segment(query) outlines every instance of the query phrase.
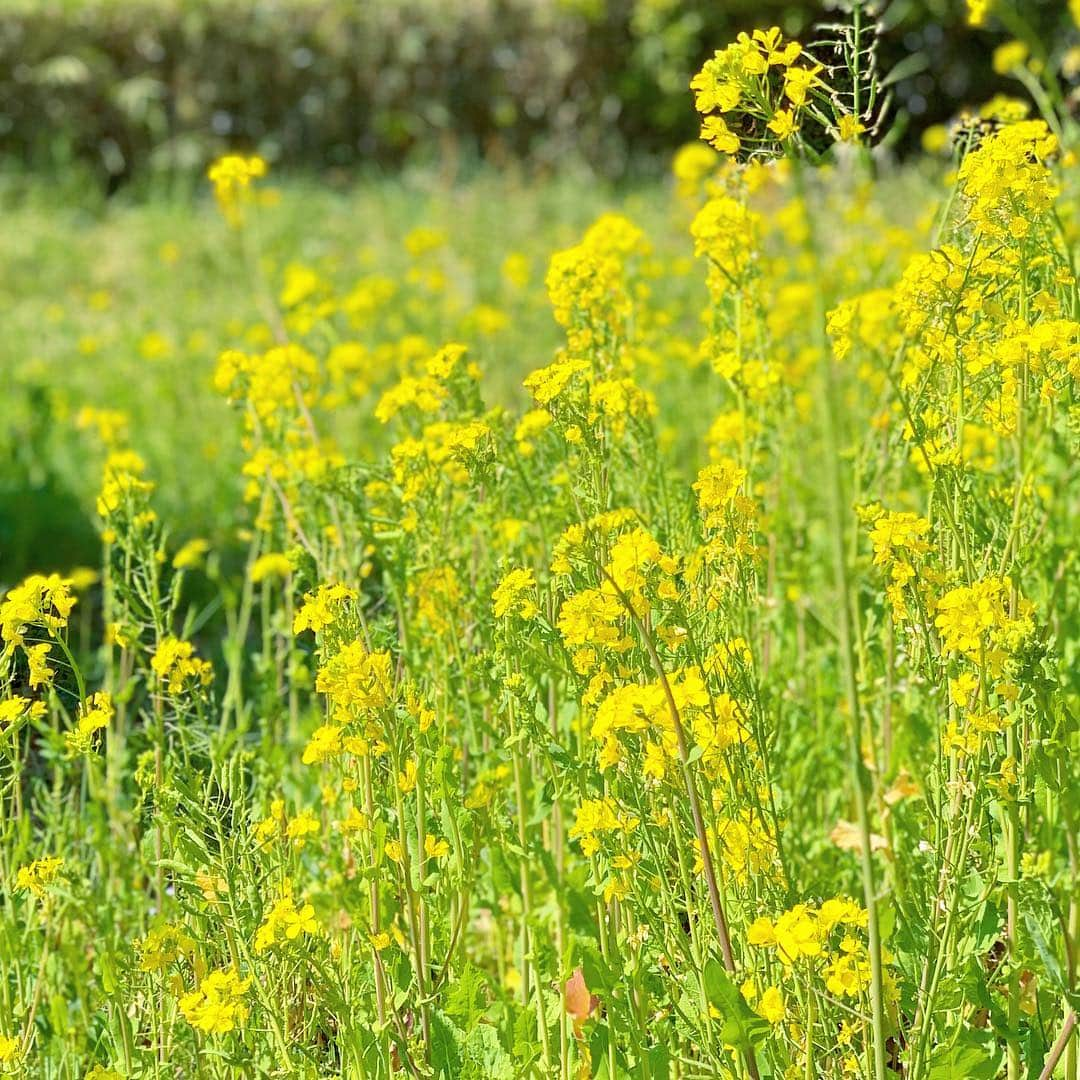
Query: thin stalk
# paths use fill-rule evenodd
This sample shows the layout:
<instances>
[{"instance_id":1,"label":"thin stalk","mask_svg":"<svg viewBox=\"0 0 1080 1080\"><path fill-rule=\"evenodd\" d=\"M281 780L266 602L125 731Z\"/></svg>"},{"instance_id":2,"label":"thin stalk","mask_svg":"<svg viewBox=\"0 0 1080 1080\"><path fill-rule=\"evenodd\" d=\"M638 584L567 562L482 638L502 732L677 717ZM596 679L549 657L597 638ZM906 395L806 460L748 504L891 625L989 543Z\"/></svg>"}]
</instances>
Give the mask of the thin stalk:
<instances>
[{"instance_id":1,"label":"thin stalk","mask_svg":"<svg viewBox=\"0 0 1080 1080\"><path fill-rule=\"evenodd\" d=\"M820 345L825 383L823 397L823 436L828 475L828 508L837 614L837 634L848 715L848 763L855 802L856 820L860 841L860 862L864 899L868 920L868 949L871 969L870 998L875 1080L886 1080L883 968L868 802L868 787L861 753L862 719L853 640L852 615L852 597L845 541L845 520L842 467L839 451L837 385L834 363L825 332L824 301L820 291L815 291L814 331ZM796 161L795 177L802 176ZM817 254L810 240L812 254Z\"/></svg>"},{"instance_id":2,"label":"thin stalk","mask_svg":"<svg viewBox=\"0 0 1080 1080\"><path fill-rule=\"evenodd\" d=\"M721 948L725 968L731 975L736 971L728 924L719 889L695 781L690 767L688 746L677 703L655 645L652 634L638 615L628 597L604 568L600 566L601 573L615 591L640 632L655 670L662 686L676 736L681 772L686 789L696 836L700 851L715 925ZM752 1080L758 1080L759 1075L753 1050L747 1046L745 1053L747 1071Z\"/></svg>"}]
</instances>

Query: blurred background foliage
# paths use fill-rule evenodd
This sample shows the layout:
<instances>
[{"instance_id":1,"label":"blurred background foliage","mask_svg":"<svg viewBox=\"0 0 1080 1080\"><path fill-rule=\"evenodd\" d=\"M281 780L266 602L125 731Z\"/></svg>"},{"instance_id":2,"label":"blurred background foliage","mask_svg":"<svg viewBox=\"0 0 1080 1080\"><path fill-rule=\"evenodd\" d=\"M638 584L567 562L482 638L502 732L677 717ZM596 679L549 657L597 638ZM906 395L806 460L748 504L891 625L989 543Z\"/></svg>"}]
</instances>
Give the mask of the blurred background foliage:
<instances>
[{"instance_id":1,"label":"blurred background foliage","mask_svg":"<svg viewBox=\"0 0 1080 1080\"><path fill-rule=\"evenodd\" d=\"M87 171L109 192L132 180L191 178L224 148L255 148L278 166L352 169L359 164L389 169L417 157L451 171L472 160L524 159L542 169L573 156L610 177L656 165L696 131L686 87L702 59L741 29L775 23L790 34L807 36L813 23L844 16L816 2L783 0L0 0L0 147L7 165L64 176ZM988 63L991 49L1026 24L1035 40L1053 42L1069 21L1065 0L1000 0L1001 13L980 30L966 26L964 0L887 0L881 13L879 65L893 92L893 143L900 151L917 145L921 131L1006 87Z\"/></svg>"}]
</instances>

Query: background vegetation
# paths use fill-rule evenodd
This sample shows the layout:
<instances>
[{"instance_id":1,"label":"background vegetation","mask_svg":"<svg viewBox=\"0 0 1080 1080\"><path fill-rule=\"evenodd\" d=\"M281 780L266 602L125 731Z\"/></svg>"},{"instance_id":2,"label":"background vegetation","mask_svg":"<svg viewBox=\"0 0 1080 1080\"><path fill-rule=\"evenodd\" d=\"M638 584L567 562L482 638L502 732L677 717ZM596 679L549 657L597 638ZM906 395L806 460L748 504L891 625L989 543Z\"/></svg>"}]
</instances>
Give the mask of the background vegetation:
<instances>
[{"instance_id":1,"label":"background vegetation","mask_svg":"<svg viewBox=\"0 0 1080 1080\"><path fill-rule=\"evenodd\" d=\"M747 26L775 24L801 37L829 12L814 2L783 0L393 0L357 3L352 0L5 0L0 7L0 150L6 162L59 173L81 165L109 190L135 177L192 175L225 148L248 147L287 167L393 166L412 155L452 170L481 156L497 162L516 155L549 169L571 154L610 176L657 163L697 131L684 103L689 78L716 46ZM917 146L921 131L1006 85L986 61L1002 30L980 31L966 26L964 0L890 0L881 13L880 67L894 82L894 138L902 149ZM1062 0L1028 0L1009 7L1007 23L1026 24L1030 40L1053 44L1066 29L1069 17Z\"/></svg>"}]
</instances>

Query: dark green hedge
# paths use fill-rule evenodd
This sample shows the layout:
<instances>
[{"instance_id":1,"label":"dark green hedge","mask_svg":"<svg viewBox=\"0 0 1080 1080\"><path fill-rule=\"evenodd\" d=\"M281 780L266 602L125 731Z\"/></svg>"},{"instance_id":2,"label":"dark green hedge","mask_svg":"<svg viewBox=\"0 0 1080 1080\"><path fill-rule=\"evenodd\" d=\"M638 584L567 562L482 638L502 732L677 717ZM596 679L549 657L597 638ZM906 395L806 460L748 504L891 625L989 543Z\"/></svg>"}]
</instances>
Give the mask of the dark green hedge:
<instances>
[{"instance_id":1,"label":"dark green hedge","mask_svg":"<svg viewBox=\"0 0 1080 1080\"><path fill-rule=\"evenodd\" d=\"M190 172L225 147L254 147L287 165L354 166L360 162L391 165L416 152L444 160L459 155L512 156L553 163L570 153L617 175L631 158L669 149L696 131L686 82L702 58L741 27L773 22L796 34L823 13L817 4L756 0L6 0L0 6L0 149L5 159L35 169L64 170L73 160L89 165L109 187L155 170ZM915 104L917 124L946 115L961 101L986 96L990 35L969 33L962 25L963 0L894 0L886 16L892 26L882 46L886 67L913 50L926 53L926 71L912 71L897 87L900 103ZM1063 0L1030 1L1042 21L1064 9Z\"/></svg>"}]
</instances>

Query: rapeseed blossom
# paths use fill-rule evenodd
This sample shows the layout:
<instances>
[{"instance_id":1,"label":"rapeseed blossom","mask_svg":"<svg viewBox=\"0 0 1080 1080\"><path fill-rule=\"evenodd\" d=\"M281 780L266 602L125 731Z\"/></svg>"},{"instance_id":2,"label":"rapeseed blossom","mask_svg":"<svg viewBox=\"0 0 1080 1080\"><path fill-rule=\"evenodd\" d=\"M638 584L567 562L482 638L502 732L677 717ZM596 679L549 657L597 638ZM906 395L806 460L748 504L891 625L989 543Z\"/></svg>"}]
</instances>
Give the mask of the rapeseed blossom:
<instances>
[{"instance_id":1,"label":"rapeseed blossom","mask_svg":"<svg viewBox=\"0 0 1080 1080\"><path fill-rule=\"evenodd\" d=\"M1067 793L1077 786L1073 518L1080 368L1073 123L1053 106L1058 51L1007 41L992 63L1043 100L997 97L931 140L955 153L954 174L869 168L867 145L882 129L870 25L860 17L827 44L791 42L777 27L744 34L707 60L691 86L706 140L677 152L670 214L635 196L570 239L539 238L547 259L507 228L491 274L471 276L456 222L411 221L384 251L388 219L355 249L313 232L299 248L271 219L259 160L232 155L213 167L214 194L238 234L214 256L255 302L231 309L216 333L131 324L131 350L149 378L182 372L191 395L208 383L233 420L205 422L182 457L200 492L217 483L213 514L180 517L161 449L181 413L150 429L127 400L82 406L77 382L46 386L51 432L78 434L99 488L79 493L101 536L101 565L31 575L0 595L0 821L10 1014L0 1018L0 1071L210 1074L243 1063L260 1073L607 1076L711 1071L720 1076L932 1077L950 1063L1011 1079L1044 1069L1070 1023L1067 914L1077 890ZM124 292L111 283L70 298L89 331L75 352L104 364ZM178 279L197 248L187 237L155 256ZM59 1024L58 1002L77 1002L84 1024ZM42 330L75 321L66 299Z\"/></svg>"}]
</instances>

